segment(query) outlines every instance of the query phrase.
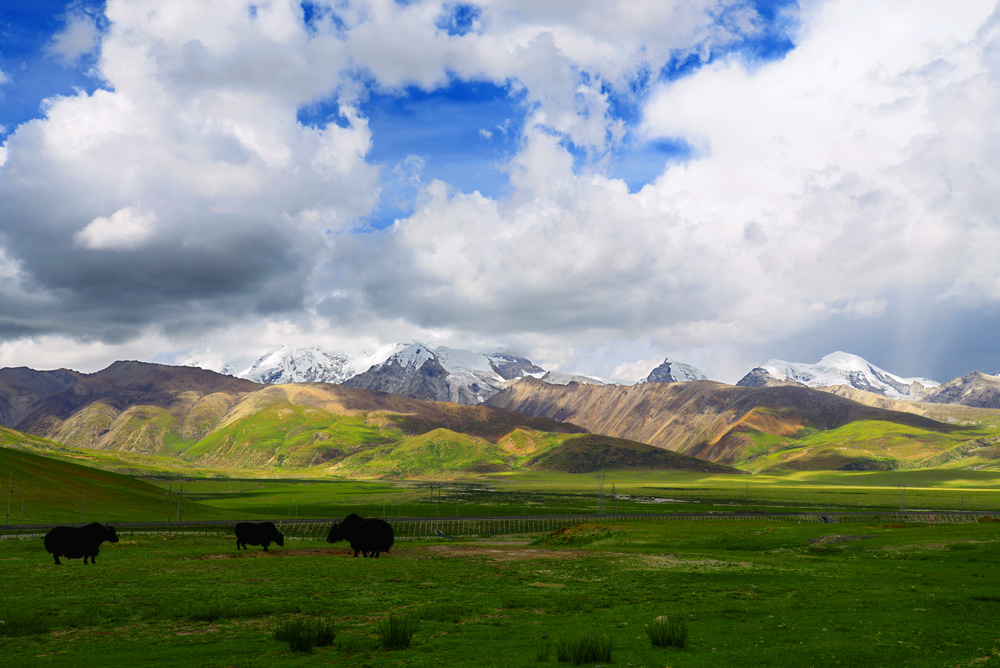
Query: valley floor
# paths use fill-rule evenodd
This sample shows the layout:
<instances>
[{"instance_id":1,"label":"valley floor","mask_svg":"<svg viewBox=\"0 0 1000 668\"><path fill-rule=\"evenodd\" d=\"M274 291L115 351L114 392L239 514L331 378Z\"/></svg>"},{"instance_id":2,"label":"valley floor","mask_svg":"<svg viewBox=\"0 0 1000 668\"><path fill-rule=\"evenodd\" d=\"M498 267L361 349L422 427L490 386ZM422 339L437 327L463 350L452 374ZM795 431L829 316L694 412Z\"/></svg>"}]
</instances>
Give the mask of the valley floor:
<instances>
[{"instance_id":1,"label":"valley floor","mask_svg":"<svg viewBox=\"0 0 1000 668\"><path fill-rule=\"evenodd\" d=\"M919 524L799 524L725 520L676 522L597 522L546 534L435 541L401 541L382 559L352 559L343 546L317 541L287 541L285 547L237 552L232 535L127 535L116 545L105 544L95 566L72 561L58 568L38 541L0 540L0 652L5 664L23 666L238 666L330 665L345 666L507 666L557 665L557 644L606 635L613 642L613 666L988 666L1000 662L1000 635L993 621L1000 609L1000 522L930 526ZM307 661L272 631L294 619L323 620L337 630L332 645L315 648ZM392 612L421 620L409 649L381 649L377 627ZM687 623L690 643L686 649L653 647L645 628L662 614Z\"/></svg>"}]
</instances>

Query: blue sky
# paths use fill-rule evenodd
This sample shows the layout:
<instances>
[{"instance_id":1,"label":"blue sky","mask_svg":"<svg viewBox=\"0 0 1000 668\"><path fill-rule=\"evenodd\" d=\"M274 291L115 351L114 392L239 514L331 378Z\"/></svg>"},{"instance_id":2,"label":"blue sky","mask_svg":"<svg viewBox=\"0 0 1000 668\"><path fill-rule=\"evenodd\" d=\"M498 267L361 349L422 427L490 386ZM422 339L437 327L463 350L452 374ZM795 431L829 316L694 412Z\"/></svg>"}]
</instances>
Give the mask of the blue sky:
<instances>
[{"instance_id":1,"label":"blue sky","mask_svg":"<svg viewBox=\"0 0 1000 668\"><path fill-rule=\"evenodd\" d=\"M375 132L370 161L384 167L384 177L391 190L375 216L379 219L412 213L412 207L398 207L399 201L412 200L412 187L392 171L412 155L422 159L421 179L441 179L468 193L477 190L495 198L510 191L503 166L517 147L520 130L531 104L517 84L453 78L443 86L429 90L411 85L385 90L373 84L360 108ZM105 3L92 0L77 0L69 4L60 0L15 0L0 10L0 67L11 79L1 90L0 124L9 132L25 121L43 116L42 100L83 90L89 93L106 84L95 70L96 50L70 61L51 52L53 39L73 16L90 15L98 19L99 29L107 30L106 21L100 20ZM788 19L781 15L796 6L795 0L760 0L753 3L762 24L760 32L698 54L678 50L656 74L640 72L623 91L607 90L614 116L630 127L637 123L643 97L654 83L679 79L716 60L737 55L751 63L779 59L792 48ZM634 191L659 176L666 162L687 159L691 149L681 138L645 141L628 133L603 166L610 176L624 179ZM473 4L448 4L436 24L450 35L464 35L474 30L481 11ZM314 102L300 109L297 118L305 125L340 121L336 100ZM309 26L317 15L332 15L312 3L302 2L303 21ZM587 151L567 142L577 159L578 168L587 166Z\"/></svg>"},{"instance_id":2,"label":"blue sky","mask_svg":"<svg viewBox=\"0 0 1000 668\"><path fill-rule=\"evenodd\" d=\"M930 327L943 319L966 322L996 310L995 270L983 253L995 234L990 159L981 152L992 143L994 1L974 0L952 11L903 2L721 0L543 3L509 0L470 2L367 0L269 0L61 2L13 0L0 6L0 195L9 205L0 215L0 364L54 363L90 369L124 356L164 359L203 351L222 358L239 348L296 343L351 349L402 340L528 354L551 366L624 380L643 376L667 354L730 382L772 356L811 361L844 347L902 375L944 376L1000 364L971 327ZM947 349L926 369L928 350ZM899 235L923 241L893 246Z\"/></svg>"}]
</instances>

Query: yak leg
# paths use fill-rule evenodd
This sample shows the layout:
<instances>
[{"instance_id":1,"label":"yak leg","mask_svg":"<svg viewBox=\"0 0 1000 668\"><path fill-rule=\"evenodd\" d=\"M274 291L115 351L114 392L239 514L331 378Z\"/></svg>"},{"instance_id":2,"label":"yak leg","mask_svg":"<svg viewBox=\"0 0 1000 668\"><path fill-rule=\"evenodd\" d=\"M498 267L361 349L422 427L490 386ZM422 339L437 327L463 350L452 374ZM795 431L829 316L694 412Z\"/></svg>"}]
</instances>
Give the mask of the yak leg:
<instances>
[{"instance_id":1,"label":"yak leg","mask_svg":"<svg viewBox=\"0 0 1000 668\"><path fill-rule=\"evenodd\" d=\"M243 549L246 549L245 545L242 544L240 540L241 539L237 539L236 544L238 551L243 547Z\"/></svg>"},{"instance_id":2,"label":"yak leg","mask_svg":"<svg viewBox=\"0 0 1000 668\"><path fill-rule=\"evenodd\" d=\"M270 544L266 542L262 544L263 546L263 551L267 552L268 550L268 544Z\"/></svg>"},{"instance_id":3,"label":"yak leg","mask_svg":"<svg viewBox=\"0 0 1000 668\"><path fill-rule=\"evenodd\" d=\"M55 562L56 565L62 565L62 562L60 562L59 557L60 556L56 553L53 554L53 555Z\"/></svg>"}]
</instances>

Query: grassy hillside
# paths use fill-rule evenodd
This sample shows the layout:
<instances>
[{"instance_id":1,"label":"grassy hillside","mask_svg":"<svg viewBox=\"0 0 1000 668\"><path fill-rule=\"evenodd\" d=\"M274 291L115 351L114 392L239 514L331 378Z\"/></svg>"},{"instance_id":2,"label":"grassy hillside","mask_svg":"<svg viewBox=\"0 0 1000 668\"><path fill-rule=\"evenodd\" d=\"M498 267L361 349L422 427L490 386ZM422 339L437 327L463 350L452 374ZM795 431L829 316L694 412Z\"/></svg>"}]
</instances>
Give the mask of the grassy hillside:
<instances>
[{"instance_id":1,"label":"grassy hillside","mask_svg":"<svg viewBox=\"0 0 1000 668\"><path fill-rule=\"evenodd\" d=\"M826 431L806 426L791 434L775 434L743 425L735 429L719 441L721 445L738 455L732 459L733 466L752 471L811 470L889 470L948 466L952 467L995 466L1000 456L1000 434L995 425L988 424L942 429L931 429L914 424L868 420L858 420Z\"/></svg>"},{"instance_id":2,"label":"grassy hillside","mask_svg":"<svg viewBox=\"0 0 1000 668\"><path fill-rule=\"evenodd\" d=\"M13 491L10 495L10 524L45 523L111 522L134 520L166 520L168 499L162 488L127 476L5 447L0 447L0 483L5 521L9 485L13 475ZM220 517L219 510L187 500L183 506L183 519L203 519ZM2 437L8 443L17 437L3 432ZM176 500L170 499L172 507L176 509ZM176 510L171 514L176 519Z\"/></svg>"},{"instance_id":3,"label":"grassy hillside","mask_svg":"<svg viewBox=\"0 0 1000 668\"><path fill-rule=\"evenodd\" d=\"M588 434L565 437L562 442L524 461L524 468L573 473L583 473L607 470L671 470L719 473L735 473L732 468L640 443L606 436Z\"/></svg>"},{"instance_id":4,"label":"grassy hillside","mask_svg":"<svg viewBox=\"0 0 1000 668\"><path fill-rule=\"evenodd\" d=\"M738 473L734 469L628 440L589 434L553 434L520 428L515 430L497 442L444 429L439 429L406 439L399 443L379 447L353 455L330 468L329 472L347 476L404 478L417 477L455 477L472 474L484 474L531 470L576 473L587 473L608 470L670 470L721 473Z\"/></svg>"}]
</instances>

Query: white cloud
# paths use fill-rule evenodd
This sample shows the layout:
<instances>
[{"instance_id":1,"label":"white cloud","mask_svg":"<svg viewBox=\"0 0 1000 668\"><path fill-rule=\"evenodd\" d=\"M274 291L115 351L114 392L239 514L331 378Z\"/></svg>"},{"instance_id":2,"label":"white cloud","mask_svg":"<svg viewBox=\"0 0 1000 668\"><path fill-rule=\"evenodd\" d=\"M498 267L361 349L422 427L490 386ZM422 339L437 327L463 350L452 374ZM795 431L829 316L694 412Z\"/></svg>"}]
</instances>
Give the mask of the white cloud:
<instances>
[{"instance_id":1,"label":"white cloud","mask_svg":"<svg viewBox=\"0 0 1000 668\"><path fill-rule=\"evenodd\" d=\"M144 212L134 207L125 207L115 212L109 217L97 217L73 236L76 243L91 250L128 250L137 248L149 241L155 231L156 217L154 212Z\"/></svg>"},{"instance_id":2,"label":"white cloud","mask_svg":"<svg viewBox=\"0 0 1000 668\"><path fill-rule=\"evenodd\" d=\"M75 64L81 57L92 54L97 48L100 40L100 31L95 17L78 7L72 7L64 19L66 23L61 30L53 35L46 47L47 53L69 64Z\"/></svg>"},{"instance_id":3,"label":"white cloud","mask_svg":"<svg viewBox=\"0 0 1000 668\"><path fill-rule=\"evenodd\" d=\"M794 50L766 65L726 56L641 98L642 127L627 128L613 112L613 96L633 97L632 86L678 57L703 59L762 28L751 3L733 0L687 2L490 0L482 2L476 32L452 37L434 26L446 3L434 0L404 5L390 0L328 3L342 24L323 11L307 29L299 2L272 0L251 13L245 1L108 0L108 29L100 36L97 69L108 88L49 100L43 117L14 129L0 151L0 197L5 202L3 252L41 296L62 295L80 311L52 327L55 336L146 337L146 322L178 322L170 333L240 331L248 323L283 322L316 334L313 318L326 319L344 337L363 328L384 340L433 337L486 344L504 340L555 365L586 361L612 375L628 374L665 351L712 374L712 363L730 373L742 364L735 347L789 340L840 316L870 322L894 314L894 295L907 292L973 308L999 301L1000 273L992 256L1000 235L997 155L1000 52L993 2L815 0L802 3ZM515 155L507 163L512 192L499 200L422 180L422 157L381 173L366 160L377 138L360 111L367 91L444 85L452 78L492 80L522 95L526 117ZM664 166L660 177L637 193L601 172L630 128L646 139L680 139L695 147L691 161ZM362 227L391 179L422 187L414 214L382 232ZM346 122L310 127L297 123L297 111L320 101L337 103ZM52 48L69 59L87 53L87 21L69 23ZM82 248L116 250L113 266L98 265ZM127 315L109 313L108 293L129 308ZM582 165L567 148L568 141L589 156ZM48 322L34 311L25 321Z\"/></svg>"}]
</instances>

